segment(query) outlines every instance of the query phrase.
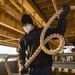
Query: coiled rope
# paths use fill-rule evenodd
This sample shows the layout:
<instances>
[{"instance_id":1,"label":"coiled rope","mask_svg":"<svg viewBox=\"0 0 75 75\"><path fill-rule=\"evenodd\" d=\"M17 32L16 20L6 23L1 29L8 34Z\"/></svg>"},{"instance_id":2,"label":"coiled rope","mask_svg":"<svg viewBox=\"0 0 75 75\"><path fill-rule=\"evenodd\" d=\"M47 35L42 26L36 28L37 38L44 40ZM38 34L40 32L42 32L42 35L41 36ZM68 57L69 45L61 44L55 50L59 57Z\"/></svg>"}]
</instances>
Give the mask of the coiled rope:
<instances>
[{"instance_id":1,"label":"coiled rope","mask_svg":"<svg viewBox=\"0 0 75 75\"><path fill-rule=\"evenodd\" d=\"M60 10L52 16L45 26L41 34L40 39L40 45L34 53L26 63L25 66L27 69L28 67L33 60L34 60L41 50L42 50L46 53L50 55L54 55L55 54L60 52L58 51L61 51L65 43L64 39L62 35L57 34L53 33L55 34L52 34L45 39L44 40L44 36L46 32L46 31L49 27L52 22L53 22L56 17L60 15L63 10L62 9ZM58 47L54 50L53 49L49 50L44 46L50 39L55 38L55 37L59 39L60 41L60 43ZM70 6L71 11L72 10L75 10L75 6Z\"/></svg>"}]
</instances>

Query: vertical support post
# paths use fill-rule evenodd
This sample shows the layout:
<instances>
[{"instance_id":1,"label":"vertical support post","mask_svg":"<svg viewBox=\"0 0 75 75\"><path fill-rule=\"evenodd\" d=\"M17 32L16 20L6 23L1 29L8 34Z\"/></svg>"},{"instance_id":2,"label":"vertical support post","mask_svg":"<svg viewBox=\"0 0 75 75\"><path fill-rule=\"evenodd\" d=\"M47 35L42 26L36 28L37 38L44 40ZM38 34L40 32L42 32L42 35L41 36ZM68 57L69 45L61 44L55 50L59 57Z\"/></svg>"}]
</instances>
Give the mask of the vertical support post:
<instances>
[{"instance_id":1,"label":"vertical support post","mask_svg":"<svg viewBox=\"0 0 75 75\"><path fill-rule=\"evenodd\" d=\"M36 22L35 24L35 18L36 12L32 12L33 20L35 26Z\"/></svg>"}]
</instances>

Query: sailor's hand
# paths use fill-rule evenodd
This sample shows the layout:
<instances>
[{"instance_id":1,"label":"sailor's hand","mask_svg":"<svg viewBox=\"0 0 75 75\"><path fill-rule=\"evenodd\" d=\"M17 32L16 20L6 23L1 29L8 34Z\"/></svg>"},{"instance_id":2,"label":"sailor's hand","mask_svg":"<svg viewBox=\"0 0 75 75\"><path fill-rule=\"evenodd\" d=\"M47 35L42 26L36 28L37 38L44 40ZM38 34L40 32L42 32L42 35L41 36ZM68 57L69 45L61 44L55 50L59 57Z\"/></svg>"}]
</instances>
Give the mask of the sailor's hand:
<instances>
[{"instance_id":1,"label":"sailor's hand","mask_svg":"<svg viewBox=\"0 0 75 75\"><path fill-rule=\"evenodd\" d=\"M22 75L20 72L18 75Z\"/></svg>"},{"instance_id":2,"label":"sailor's hand","mask_svg":"<svg viewBox=\"0 0 75 75\"><path fill-rule=\"evenodd\" d=\"M65 18L68 13L70 9L70 5L67 4L62 6L63 12L61 12L60 17L61 18Z\"/></svg>"},{"instance_id":3,"label":"sailor's hand","mask_svg":"<svg viewBox=\"0 0 75 75\"><path fill-rule=\"evenodd\" d=\"M19 74L24 74L28 73L28 69L25 68L25 66L21 66L19 70Z\"/></svg>"}]
</instances>

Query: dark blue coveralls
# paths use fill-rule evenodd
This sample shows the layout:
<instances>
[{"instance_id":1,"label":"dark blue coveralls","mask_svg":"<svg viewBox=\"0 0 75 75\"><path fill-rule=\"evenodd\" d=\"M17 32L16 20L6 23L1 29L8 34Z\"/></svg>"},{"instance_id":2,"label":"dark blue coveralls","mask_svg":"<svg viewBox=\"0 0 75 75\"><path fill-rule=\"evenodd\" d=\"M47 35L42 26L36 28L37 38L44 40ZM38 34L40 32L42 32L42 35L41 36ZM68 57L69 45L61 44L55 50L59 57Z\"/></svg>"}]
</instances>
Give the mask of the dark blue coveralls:
<instances>
[{"instance_id":1,"label":"dark blue coveralls","mask_svg":"<svg viewBox=\"0 0 75 75\"><path fill-rule=\"evenodd\" d=\"M30 31L29 34L27 34L23 35L23 36L20 41L20 46L21 48L19 54L19 60L21 60L25 63L22 64L25 64L26 60L25 62L26 56L29 60L29 57L33 56L32 55L38 47L40 44L40 36L43 28L39 28L35 27L34 30ZM53 60L52 59L52 55L48 55L41 50L41 51L37 56L32 62L29 66L30 70L30 71L29 75L52 75L52 66ZM45 38L49 35L54 33L58 33L62 35L64 35L64 34L66 30L66 24L67 26L66 21L66 19L64 18L60 18L58 22L58 25L56 29L50 28L48 28L48 29L44 38ZM49 50L49 46L47 42L46 46ZM26 52L27 50L28 54L27 56Z\"/></svg>"}]
</instances>

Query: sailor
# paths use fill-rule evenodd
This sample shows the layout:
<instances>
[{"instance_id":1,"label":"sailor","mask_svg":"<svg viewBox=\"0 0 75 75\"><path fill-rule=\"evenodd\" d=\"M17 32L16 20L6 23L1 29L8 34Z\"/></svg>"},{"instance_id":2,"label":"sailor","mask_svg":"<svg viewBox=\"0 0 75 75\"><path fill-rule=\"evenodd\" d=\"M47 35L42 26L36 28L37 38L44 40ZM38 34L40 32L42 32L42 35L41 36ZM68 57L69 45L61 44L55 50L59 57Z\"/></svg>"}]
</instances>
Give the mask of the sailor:
<instances>
[{"instance_id":1,"label":"sailor","mask_svg":"<svg viewBox=\"0 0 75 75\"><path fill-rule=\"evenodd\" d=\"M32 19L30 15L26 14L22 14L24 15L22 16L20 21L21 25L21 26L24 30L26 32L22 37L20 41L20 48L18 56L19 56L19 66L20 64L19 69L19 74L25 74L27 71L25 67L24 66L25 62L26 64L26 59L29 59L33 54L36 50L40 44L40 36L43 29L44 28L39 28L35 26ZM53 65L52 55L49 55L43 52L43 50L41 50L41 51L31 63L28 68L30 68L29 75L52 75L52 63ZM55 29L53 28L48 28L47 32L46 33L44 38L45 38L51 34L56 33L58 33L64 36L66 29L67 23L66 19L66 15L67 15L70 9L70 6L67 4L62 6L63 12L61 12L59 22L58 20L58 25ZM49 49L50 48L48 44L48 43L44 46Z\"/></svg>"}]
</instances>

